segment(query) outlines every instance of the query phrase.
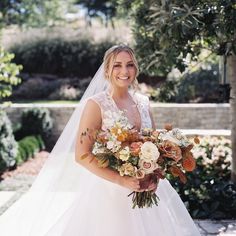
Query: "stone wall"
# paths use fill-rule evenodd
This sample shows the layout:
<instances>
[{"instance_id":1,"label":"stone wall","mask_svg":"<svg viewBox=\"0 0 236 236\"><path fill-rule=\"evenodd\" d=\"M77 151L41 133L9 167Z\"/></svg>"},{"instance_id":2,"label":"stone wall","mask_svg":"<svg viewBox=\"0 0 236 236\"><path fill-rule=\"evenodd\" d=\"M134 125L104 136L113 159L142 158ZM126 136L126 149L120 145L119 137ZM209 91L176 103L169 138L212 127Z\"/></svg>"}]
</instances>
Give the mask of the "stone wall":
<instances>
[{"instance_id":1,"label":"stone wall","mask_svg":"<svg viewBox=\"0 0 236 236\"><path fill-rule=\"evenodd\" d=\"M173 104L155 103L151 103L151 109L153 113L156 122L157 128L163 128L165 123L172 123L174 127L178 127L182 129L200 129L229 130L231 122L230 113L230 108L229 104ZM49 109L54 120L53 139L56 140L62 131L76 106L71 104L67 105L66 104L48 105L36 104L38 105L26 104L15 104L10 107L6 108L6 110L13 124L14 123L18 122L22 111L26 108L31 107L45 107Z\"/></svg>"}]
</instances>

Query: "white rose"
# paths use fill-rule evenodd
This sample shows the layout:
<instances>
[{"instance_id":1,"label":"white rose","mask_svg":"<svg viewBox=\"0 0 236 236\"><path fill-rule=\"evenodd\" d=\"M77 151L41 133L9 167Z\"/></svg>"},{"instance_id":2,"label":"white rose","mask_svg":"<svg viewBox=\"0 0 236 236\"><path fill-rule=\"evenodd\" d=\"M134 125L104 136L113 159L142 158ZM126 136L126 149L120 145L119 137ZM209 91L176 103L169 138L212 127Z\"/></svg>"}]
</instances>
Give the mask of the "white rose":
<instances>
[{"instance_id":1,"label":"white rose","mask_svg":"<svg viewBox=\"0 0 236 236\"><path fill-rule=\"evenodd\" d=\"M179 147L181 144L181 140L180 140L173 136L173 134L169 132L165 133L161 133L159 136L162 141L168 140L178 145Z\"/></svg>"},{"instance_id":2,"label":"white rose","mask_svg":"<svg viewBox=\"0 0 236 236\"><path fill-rule=\"evenodd\" d=\"M130 156L130 152L129 147L126 147L120 151L119 154L119 158L123 161L127 161L128 160Z\"/></svg>"},{"instance_id":3,"label":"white rose","mask_svg":"<svg viewBox=\"0 0 236 236\"><path fill-rule=\"evenodd\" d=\"M158 164L154 161L149 161L141 159L139 161L139 165L140 169L144 171L146 175L147 174L153 173L154 170L158 168Z\"/></svg>"},{"instance_id":4,"label":"white rose","mask_svg":"<svg viewBox=\"0 0 236 236\"><path fill-rule=\"evenodd\" d=\"M160 153L156 145L149 141L146 142L141 146L140 157L142 159L150 161L150 160L155 161L159 158L160 154Z\"/></svg>"}]
</instances>

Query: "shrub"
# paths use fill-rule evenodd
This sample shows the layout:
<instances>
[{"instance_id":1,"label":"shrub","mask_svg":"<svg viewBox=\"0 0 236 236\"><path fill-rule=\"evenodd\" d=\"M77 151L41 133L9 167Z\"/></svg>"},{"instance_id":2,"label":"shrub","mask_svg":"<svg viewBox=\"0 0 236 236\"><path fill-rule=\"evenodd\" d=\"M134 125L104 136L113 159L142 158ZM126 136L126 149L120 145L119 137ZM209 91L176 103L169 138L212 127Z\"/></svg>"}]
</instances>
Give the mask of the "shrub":
<instances>
[{"instance_id":1,"label":"shrub","mask_svg":"<svg viewBox=\"0 0 236 236\"><path fill-rule=\"evenodd\" d=\"M14 57L14 55L7 52L0 46L0 91L0 100L1 102L2 98L9 97L12 93L12 86L14 86L20 83L21 81L17 76L22 68L22 66L21 65L17 65L11 62Z\"/></svg>"},{"instance_id":2,"label":"shrub","mask_svg":"<svg viewBox=\"0 0 236 236\"><path fill-rule=\"evenodd\" d=\"M50 135L53 124L53 121L50 115L50 113L48 109L44 108L30 108L24 110L21 119L21 128L17 131L15 133L17 140L21 139L26 136L33 135L41 135L41 136L45 142Z\"/></svg>"},{"instance_id":3,"label":"shrub","mask_svg":"<svg viewBox=\"0 0 236 236\"><path fill-rule=\"evenodd\" d=\"M34 156L37 152L45 148L44 142L43 141L40 135L36 135L38 136L28 136L24 138L19 141L18 142L19 145L17 157L17 164L20 164L25 161L29 158Z\"/></svg>"},{"instance_id":4,"label":"shrub","mask_svg":"<svg viewBox=\"0 0 236 236\"><path fill-rule=\"evenodd\" d=\"M158 90L157 95L152 99L164 102L175 102L179 103L198 102L204 103L211 102L221 102L219 96L219 76L218 65L214 64L206 68L202 68L194 72L185 74L182 78L177 79L173 80L167 80Z\"/></svg>"},{"instance_id":5,"label":"shrub","mask_svg":"<svg viewBox=\"0 0 236 236\"><path fill-rule=\"evenodd\" d=\"M6 169L14 166L16 162L17 151L17 147L18 147L17 143L15 140L12 129L11 123L8 117L4 111L2 110L0 110L0 173L1 173L6 170Z\"/></svg>"},{"instance_id":6,"label":"shrub","mask_svg":"<svg viewBox=\"0 0 236 236\"><path fill-rule=\"evenodd\" d=\"M194 155L197 159L197 167L195 171L187 175L188 182L184 185L174 179L170 179L170 182L180 195L183 201L186 205L193 218L200 218L205 219L209 218L216 219L224 219L235 218L236 206L236 185L230 181L230 167L231 155L230 140L222 137L205 137L201 139L201 144L193 150Z\"/></svg>"},{"instance_id":7,"label":"shrub","mask_svg":"<svg viewBox=\"0 0 236 236\"><path fill-rule=\"evenodd\" d=\"M34 73L53 74L61 76L76 76L82 78L93 76L102 62L103 57L105 50L109 48L113 43L108 41L95 44L86 39L75 39L71 40L60 38L51 38L47 39L40 39L36 41L27 42L13 46L9 51L14 52L15 56L14 62L23 64L23 72L30 73Z\"/></svg>"}]
</instances>

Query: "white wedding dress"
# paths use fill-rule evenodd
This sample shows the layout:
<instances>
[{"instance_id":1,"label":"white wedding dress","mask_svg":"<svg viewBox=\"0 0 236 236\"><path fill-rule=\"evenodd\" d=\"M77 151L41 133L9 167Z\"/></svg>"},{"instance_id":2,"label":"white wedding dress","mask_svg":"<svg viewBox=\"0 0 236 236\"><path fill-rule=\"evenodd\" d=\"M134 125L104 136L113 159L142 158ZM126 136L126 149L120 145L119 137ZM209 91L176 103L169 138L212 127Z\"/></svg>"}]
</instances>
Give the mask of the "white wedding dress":
<instances>
[{"instance_id":1,"label":"white wedding dress","mask_svg":"<svg viewBox=\"0 0 236 236\"><path fill-rule=\"evenodd\" d=\"M160 180L156 193L160 197L159 205L151 208L137 209L139 208L132 209L132 197L126 197L131 191L127 189L96 176L82 167L74 161L74 154L70 153L66 160L72 160L70 164L64 163L64 170L70 167L71 175L65 177L61 171L61 177L60 186L54 186L54 190L40 192L42 191L33 188L28 192L0 217L0 235L3 236L176 236L198 236L200 234L179 196L167 180ZM120 111L107 90L95 95L91 98L100 106L102 112L103 120L102 127L106 129L107 123L112 123L112 117L106 117L106 114L114 114ZM147 98L141 94L135 93L132 97L138 108L140 115L142 128L147 127L151 127L151 121L148 110L149 108L149 102ZM63 179L70 178L71 185L63 186ZM54 174L49 171L44 176L44 182L47 186L47 176Z\"/></svg>"}]
</instances>

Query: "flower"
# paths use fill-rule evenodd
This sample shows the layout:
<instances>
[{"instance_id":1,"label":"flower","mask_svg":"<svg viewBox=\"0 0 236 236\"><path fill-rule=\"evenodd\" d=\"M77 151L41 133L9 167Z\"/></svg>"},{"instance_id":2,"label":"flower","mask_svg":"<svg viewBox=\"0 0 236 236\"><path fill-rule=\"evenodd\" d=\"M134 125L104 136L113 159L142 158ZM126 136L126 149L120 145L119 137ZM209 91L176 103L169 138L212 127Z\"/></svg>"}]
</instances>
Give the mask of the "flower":
<instances>
[{"instance_id":1,"label":"flower","mask_svg":"<svg viewBox=\"0 0 236 236\"><path fill-rule=\"evenodd\" d=\"M125 163L121 165L118 170L121 176L127 175L130 176L135 176L137 168L130 163Z\"/></svg>"},{"instance_id":2,"label":"flower","mask_svg":"<svg viewBox=\"0 0 236 236\"><path fill-rule=\"evenodd\" d=\"M169 169L170 172L173 176L178 177L179 177L181 182L184 183L188 182L187 181L187 179L183 172L176 166L171 166Z\"/></svg>"},{"instance_id":3,"label":"flower","mask_svg":"<svg viewBox=\"0 0 236 236\"><path fill-rule=\"evenodd\" d=\"M139 154L141 150L142 142L133 142L132 144L131 142L130 148L131 154L135 156L139 156Z\"/></svg>"},{"instance_id":4,"label":"flower","mask_svg":"<svg viewBox=\"0 0 236 236\"><path fill-rule=\"evenodd\" d=\"M152 173L154 170L158 168L158 164L154 161L149 161L142 159L139 160L139 165L140 169L144 171L146 175L147 174Z\"/></svg>"},{"instance_id":5,"label":"flower","mask_svg":"<svg viewBox=\"0 0 236 236\"><path fill-rule=\"evenodd\" d=\"M111 140L107 142L107 148L113 152L117 152L120 148L121 146L121 142L120 142L116 140Z\"/></svg>"},{"instance_id":6,"label":"flower","mask_svg":"<svg viewBox=\"0 0 236 236\"><path fill-rule=\"evenodd\" d=\"M145 174L145 171L140 169L136 171L136 177L137 179L141 179L144 178Z\"/></svg>"},{"instance_id":7,"label":"flower","mask_svg":"<svg viewBox=\"0 0 236 236\"><path fill-rule=\"evenodd\" d=\"M121 159L123 161L127 161L129 159L130 155L130 151L128 146L126 146L126 147L122 149L119 153L119 159Z\"/></svg>"},{"instance_id":8,"label":"flower","mask_svg":"<svg viewBox=\"0 0 236 236\"><path fill-rule=\"evenodd\" d=\"M196 167L196 162L194 158L193 159L193 154L190 152L189 152L183 157L182 164L182 165L185 171L190 171L190 172L194 170Z\"/></svg>"},{"instance_id":9,"label":"flower","mask_svg":"<svg viewBox=\"0 0 236 236\"><path fill-rule=\"evenodd\" d=\"M148 161L153 160L151 161L156 161L160 155L160 151L159 153L157 146L151 142L149 141L145 142L141 147L140 158Z\"/></svg>"},{"instance_id":10,"label":"flower","mask_svg":"<svg viewBox=\"0 0 236 236\"><path fill-rule=\"evenodd\" d=\"M175 128L175 129L168 131L164 131L160 133L159 137L161 140L162 141L168 140L178 145L178 146L185 147L189 145L190 143L186 136L184 136L178 128Z\"/></svg>"},{"instance_id":11,"label":"flower","mask_svg":"<svg viewBox=\"0 0 236 236\"><path fill-rule=\"evenodd\" d=\"M165 123L164 129L166 129L168 131L173 129L172 124L167 123L166 125Z\"/></svg>"},{"instance_id":12,"label":"flower","mask_svg":"<svg viewBox=\"0 0 236 236\"><path fill-rule=\"evenodd\" d=\"M140 140L140 135L138 131L134 129L130 129L132 130L129 130L127 140L130 142L136 142Z\"/></svg>"},{"instance_id":13,"label":"flower","mask_svg":"<svg viewBox=\"0 0 236 236\"><path fill-rule=\"evenodd\" d=\"M164 157L170 158L177 162L182 158L182 153L180 147L176 144L168 140L166 140L160 145L160 149L163 157Z\"/></svg>"}]
</instances>

